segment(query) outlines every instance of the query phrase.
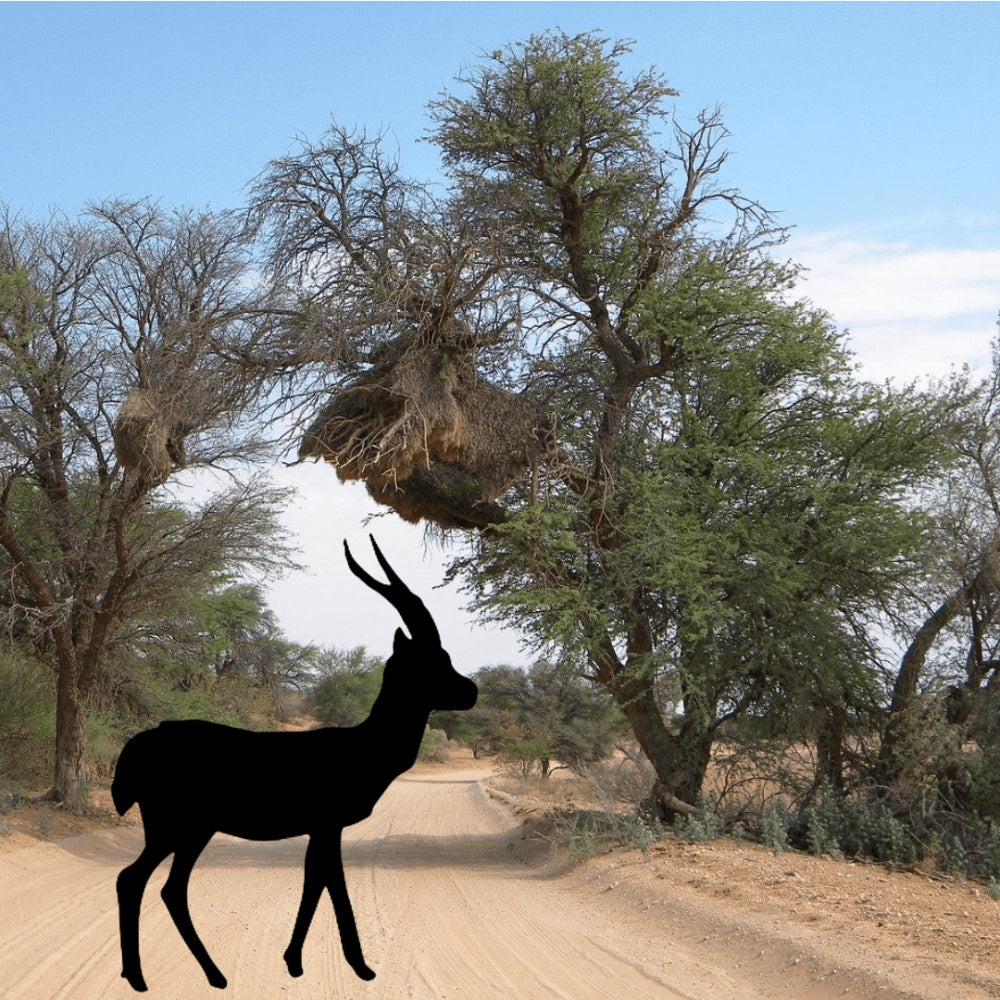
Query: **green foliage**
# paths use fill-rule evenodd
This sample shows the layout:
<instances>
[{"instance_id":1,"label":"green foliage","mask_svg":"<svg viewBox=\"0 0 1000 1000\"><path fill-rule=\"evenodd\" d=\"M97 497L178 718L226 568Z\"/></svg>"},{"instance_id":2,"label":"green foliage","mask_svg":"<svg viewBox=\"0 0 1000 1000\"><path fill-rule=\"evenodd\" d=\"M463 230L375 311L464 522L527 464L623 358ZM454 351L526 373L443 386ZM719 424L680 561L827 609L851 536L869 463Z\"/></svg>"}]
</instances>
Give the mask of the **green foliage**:
<instances>
[{"instance_id":1,"label":"green foliage","mask_svg":"<svg viewBox=\"0 0 1000 1000\"><path fill-rule=\"evenodd\" d=\"M553 238L563 220L560 196L571 190L589 195L589 207L578 228L588 265L619 275L637 266L649 249L641 246L632 228L643 207L652 212L660 158L650 142L655 121L665 115L667 99L675 94L654 71L630 79L621 74L621 62L631 48L626 42L612 43L597 34L568 35L551 31L498 51L458 77L471 96L446 95L429 106L437 126L433 138L466 197L502 206L502 221L514 218L528 241L551 260L561 249Z\"/></svg>"},{"instance_id":2,"label":"green foliage","mask_svg":"<svg viewBox=\"0 0 1000 1000\"><path fill-rule=\"evenodd\" d=\"M217 711L221 700L231 702L233 716L257 713L282 715L288 693L303 686L311 673L318 650L288 641L279 628L258 584L234 583L228 575L212 573L192 582L186 594L178 597L176 608L170 605L153 608L144 620L131 622L135 638L143 637L141 656L134 656L128 647L116 647L103 675L101 706L117 706L141 715L172 717L171 701L186 692L192 696L183 700L191 706L202 693L205 712ZM151 701L149 678L161 678L166 684Z\"/></svg>"},{"instance_id":3,"label":"green foliage","mask_svg":"<svg viewBox=\"0 0 1000 1000\"><path fill-rule=\"evenodd\" d=\"M919 856L917 846L903 821L895 815L885 803L873 802L870 799L862 803L862 811L856 822L860 852L877 860L896 865L912 864Z\"/></svg>"},{"instance_id":4,"label":"green foliage","mask_svg":"<svg viewBox=\"0 0 1000 1000\"><path fill-rule=\"evenodd\" d=\"M644 852L663 837L663 828L658 819L638 810L632 813L606 812L589 810L575 812L561 817L557 825L560 840L576 860L584 860L612 847L637 848Z\"/></svg>"},{"instance_id":5,"label":"green foliage","mask_svg":"<svg viewBox=\"0 0 1000 1000\"><path fill-rule=\"evenodd\" d=\"M804 809L803 816L807 844L810 853L817 855L828 854L837 858L842 854L841 843L843 820L843 812L840 801L833 791L827 780L819 785L812 800Z\"/></svg>"},{"instance_id":6,"label":"green foliage","mask_svg":"<svg viewBox=\"0 0 1000 1000\"><path fill-rule=\"evenodd\" d=\"M919 856L917 845L903 820L895 814L888 803L877 798L871 794L866 794L854 799L846 800L842 807L842 828L838 839L845 853L869 857L881 862L894 865L912 864Z\"/></svg>"},{"instance_id":7,"label":"green foliage","mask_svg":"<svg viewBox=\"0 0 1000 1000\"><path fill-rule=\"evenodd\" d=\"M723 832L723 823L719 815L717 802L713 797L703 793L699 797L697 803L698 814L689 816L678 815L674 823L675 836L693 842L710 842L719 838Z\"/></svg>"},{"instance_id":8,"label":"green foliage","mask_svg":"<svg viewBox=\"0 0 1000 1000\"><path fill-rule=\"evenodd\" d=\"M547 776L549 763L554 754L552 737L546 730L532 727L530 724L511 720L504 724L497 735L497 745L500 758L520 771L523 777L528 777L537 766L541 769L542 777Z\"/></svg>"},{"instance_id":9,"label":"green foliage","mask_svg":"<svg viewBox=\"0 0 1000 1000\"><path fill-rule=\"evenodd\" d=\"M827 782L820 782L811 792L802 806L790 808L782 799L773 796L756 817L761 842L777 853L792 844L817 855L827 855L837 859L847 856L869 858L889 865L909 865L918 860L923 853L915 831L907 817L896 814L888 801L867 788L850 795L838 794ZM954 837L947 845L957 852Z\"/></svg>"},{"instance_id":10,"label":"green foliage","mask_svg":"<svg viewBox=\"0 0 1000 1000\"><path fill-rule=\"evenodd\" d=\"M431 713L429 723L432 727L445 733L446 737L450 740L472 749L475 757L488 750L482 741L483 733L475 723L467 719L468 712L444 711L436 711Z\"/></svg>"},{"instance_id":11,"label":"green foliage","mask_svg":"<svg viewBox=\"0 0 1000 1000\"><path fill-rule=\"evenodd\" d=\"M10 785L37 783L40 775L51 768L51 744L54 737L53 707L54 703L54 687L52 671L38 661L15 646L6 644L0 652L0 782Z\"/></svg>"},{"instance_id":12,"label":"green foliage","mask_svg":"<svg viewBox=\"0 0 1000 1000\"><path fill-rule=\"evenodd\" d=\"M662 825L658 817L640 809L624 820L626 841L629 845L634 846L645 852L655 843L663 838L664 832Z\"/></svg>"},{"instance_id":13,"label":"green foliage","mask_svg":"<svg viewBox=\"0 0 1000 1000\"><path fill-rule=\"evenodd\" d=\"M952 816L946 819L942 818L942 831L934 833L929 853L933 855L940 870L972 878L994 882L1000 881L1000 831L992 823L961 816Z\"/></svg>"},{"instance_id":14,"label":"green foliage","mask_svg":"<svg viewBox=\"0 0 1000 1000\"><path fill-rule=\"evenodd\" d=\"M584 814L575 814L563 823L562 839L572 856L578 860L585 860L597 853L601 832L594 820L591 816Z\"/></svg>"},{"instance_id":15,"label":"green foliage","mask_svg":"<svg viewBox=\"0 0 1000 1000\"><path fill-rule=\"evenodd\" d=\"M341 727L357 725L367 717L381 687L384 665L381 659L369 655L363 645L347 651L330 648L319 650L314 665L319 676L307 693L306 703L309 710L321 724Z\"/></svg>"},{"instance_id":16,"label":"green foliage","mask_svg":"<svg viewBox=\"0 0 1000 1000\"><path fill-rule=\"evenodd\" d=\"M179 686L171 674L162 672L146 660L117 661L109 671L114 680L107 704L89 711L86 720L86 731L95 779L109 781L122 746L133 734L166 719L198 718L237 726L258 725L273 707L268 697L246 679L213 680L186 688ZM0 656L0 809L7 802L14 804L24 788L39 788L51 779L55 730L55 696L53 670L15 645L9 645Z\"/></svg>"},{"instance_id":17,"label":"green foliage","mask_svg":"<svg viewBox=\"0 0 1000 1000\"><path fill-rule=\"evenodd\" d=\"M447 756L448 737L445 731L428 727L423 735L418 753L418 759L427 762L439 762L445 760Z\"/></svg>"}]
</instances>

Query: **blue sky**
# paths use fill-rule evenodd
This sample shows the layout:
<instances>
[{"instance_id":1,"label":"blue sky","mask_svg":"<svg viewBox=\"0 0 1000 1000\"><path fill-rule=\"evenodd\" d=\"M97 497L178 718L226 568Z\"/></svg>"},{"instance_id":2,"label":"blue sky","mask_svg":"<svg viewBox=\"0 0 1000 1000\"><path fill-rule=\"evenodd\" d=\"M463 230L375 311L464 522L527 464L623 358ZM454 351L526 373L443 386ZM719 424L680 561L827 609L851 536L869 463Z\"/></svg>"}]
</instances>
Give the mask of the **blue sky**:
<instances>
[{"instance_id":1,"label":"blue sky","mask_svg":"<svg viewBox=\"0 0 1000 1000\"><path fill-rule=\"evenodd\" d=\"M1000 212L997 48L1000 41L1000 7L994 4L373 3L63 4L0 4L4 57L0 65L0 188L7 203L35 216L52 204L71 212L87 200L111 194L153 194L171 203L229 205L241 199L241 187L300 132L315 137L330 119L392 129L400 140L403 164L424 177L437 166L432 148L413 145L426 126L424 106L477 53L556 25L568 31L601 29L611 36L635 38L634 66L657 65L676 89L682 117L721 102L733 137L732 181L807 230L852 224L940 236L958 224L969 228L967 239L983 241Z\"/></svg>"},{"instance_id":2,"label":"blue sky","mask_svg":"<svg viewBox=\"0 0 1000 1000\"><path fill-rule=\"evenodd\" d=\"M551 27L636 39L630 69L655 65L680 92L675 111L682 119L720 103L730 130L732 156L724 180L776 211L795 229L788 252L810 269L802 291L849 329L865 375L908 379L987 359L1000 301L1000 4L938 4L484 3L84 4L0 3L0 201L29 218L44 217L52 207L74 215L87 201L115 195L150 195L172 205L228 207L242 203L244 186L300 134L316 138L330 121L392 131L399 144L403 170L419 180L436 176L434 148L418 141L427 126L425 107L476 55ZM293 638L385 648L385 635L352 637L352 623L322 612L322 594L343 584L339 538L359 534L364 494L333 485L332 469L301 467L290 475L304 492L289 521L310 549L313 576L290 579L274 590L274 605ZM510 636L497 637L495 651L483 652L482 633L463 623L463 644L482 662L517 658ZM420 536L397 522L377 528L387 547L418 549ZM440 579L441 553L415 555L420 588ZM384 633L386 616L372 611Z\"/></svg>"}]
</instances>

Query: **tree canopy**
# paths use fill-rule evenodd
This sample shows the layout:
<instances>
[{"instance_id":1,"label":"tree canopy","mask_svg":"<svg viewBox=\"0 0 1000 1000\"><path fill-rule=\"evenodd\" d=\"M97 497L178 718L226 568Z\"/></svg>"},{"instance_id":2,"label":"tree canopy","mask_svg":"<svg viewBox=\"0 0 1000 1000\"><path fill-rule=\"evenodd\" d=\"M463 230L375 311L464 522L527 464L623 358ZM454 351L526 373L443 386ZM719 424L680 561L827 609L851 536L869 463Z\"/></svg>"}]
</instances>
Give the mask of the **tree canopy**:
<instances>
[{"instance_id":1,"label":"tree canopy","mask_svg":"<svg viewBox=\"0 0 1000 1000\"><path fill-rule=\"evenodd\" d=\"M298 339L296 352L339 359L346 373L303 441L303 453L325 457L405 517L450 529L473 529L470 554L454 562L483 613L520 626L541 648L552 644L583 655L587 673L615 697L657 772L663 806L685 808L696 798L719 726L750 715L778 718L804 703L822 729L836 713L869 707L879 698L873 669L882 615L916 567L927 521L907 498L941 469L950 419L948 403L931 393L869 385L857 379L843 339L828 316L794 296L798 269L779 256L784 233L765 209L724 182L727 132L716 109L685 125L667 105L674 92L654 70L628 77L621 67L631 46L599 36L550 32L495 51L462 73L458 90L432 101L429 140L439 147L450 184L444 194L403 179L376 139L338 127L270 166L254 192L270 238L271 266L307 300L314 336ZM839 782L843 751L834 737L827 767Z\"/></svg>"},{"instance_id":2,"label":"tree canopy","mask_svg":"<svg viewBox=\"0 0 1000 1000\"><path fill-rule=\"evenodd\" d=\"M231 474L263 451L263 439L247 424L248 409L264 384L243 362L244 353L272 322L266 294L249 280L254 235L235 213L168 212L151 203L114 200L97 205L77 223L54 215L47 223L28 223L7 212L0 221L0 552L12 626L49 653L56 668L57 711L54 797L75 800L85 796L90 766L84 722L87 708L97 697L109 651L134 628L190 589L201 590L205 575L279 569L288 563L288 550L275 518L287 496L260 478L236 478L193 504L179 504L164 491L167 480L185 466L208 468Z\"/></svg>"}]
</instances>

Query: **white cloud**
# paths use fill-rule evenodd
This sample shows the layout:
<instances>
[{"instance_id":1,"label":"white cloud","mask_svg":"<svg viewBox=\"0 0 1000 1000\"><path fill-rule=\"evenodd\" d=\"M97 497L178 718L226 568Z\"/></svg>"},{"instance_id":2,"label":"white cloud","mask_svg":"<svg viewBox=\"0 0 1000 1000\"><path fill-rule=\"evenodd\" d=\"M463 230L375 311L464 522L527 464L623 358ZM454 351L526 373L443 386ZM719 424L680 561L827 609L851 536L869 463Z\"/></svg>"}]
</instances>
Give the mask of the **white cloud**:
<instances>
[{"instance_id":1,"label":"white cloud","mask_svg":"<svg viewBox=\"0 0 1000 1000\"><path fill-rule=\"evenodd\" d=\"M878 380L889 378L906 381L928 375L941 375L967 364L977 367L988 365L1000 302L1000 247L986 248L923 246L865 238L841 232L793 235L787 247L790 257L808 268L799 290L815 304L829 312L840 327L847 327L864 376Z\"/></svg>"}]
</instances>

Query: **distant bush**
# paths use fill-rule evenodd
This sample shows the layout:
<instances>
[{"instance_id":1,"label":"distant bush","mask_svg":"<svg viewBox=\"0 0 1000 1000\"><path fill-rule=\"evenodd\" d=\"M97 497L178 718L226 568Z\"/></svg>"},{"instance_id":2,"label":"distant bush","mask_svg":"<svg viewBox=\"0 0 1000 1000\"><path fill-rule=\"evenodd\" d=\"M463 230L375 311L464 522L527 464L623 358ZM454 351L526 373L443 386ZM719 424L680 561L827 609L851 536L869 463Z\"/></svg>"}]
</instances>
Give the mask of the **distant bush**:
<instances>
[{"instance_id":1,"label":"distant bush","mask_svg":"<svg viewBox=\"0 0 1000 1000\"><path fill-rule=\"evenodd\" d=\"M423 735L418 753L418 759L427 762L440 762L446 759L447 755L448 741L447 735L443 730L427 728Z\"/></svg>"},{"instance_id":2,"label":"distant bush","mask_svg":"<svg viewBox=\"0 0 1000 1000\"><path fill-rule=\"evenodd\" d=\"M347 651L332 649L322 650L317 657L317 678L306 694L305 707L322 725L341 726L353 726L364 720L369 713L382 685L383 662L367 653L363 646Z\"/></svg>"},{"instance_id":3,"label":"distant bush","mask_svg":"<svg viewBox=\"0 0 1000 1000\"><path fill-rule=\"evenodd\" d=\"M473 749L475 754L496 754L525 776L537 771L544 777L559 768L568 768L583 776L597 762L607 759L613 750L615 741L625 730L621 714L608 694L580 677L567 664L542 661L536 663L527 670L509 666L483 667L473 677L480 689L478 702L470 712L435 713L433 723Z\"/></svg>"}]
</instances>

